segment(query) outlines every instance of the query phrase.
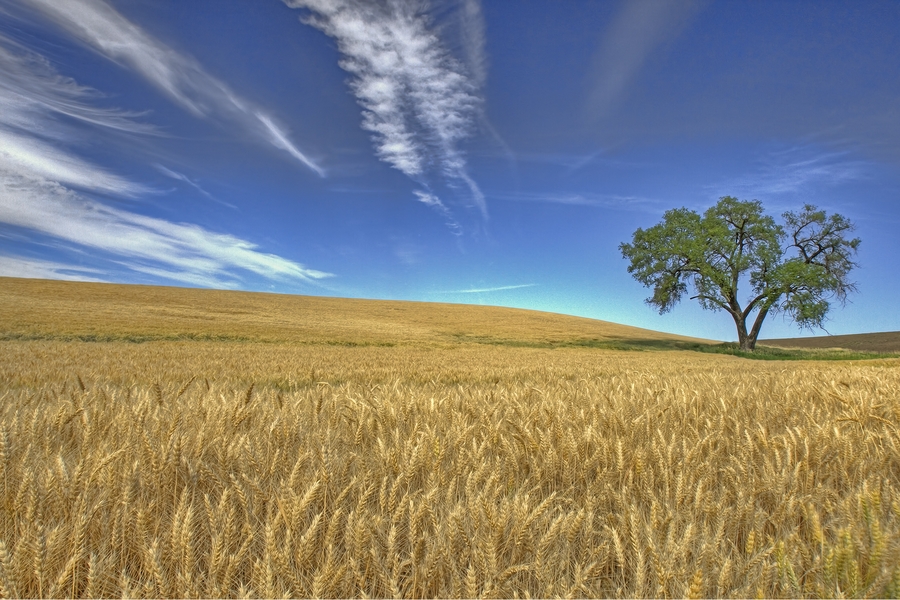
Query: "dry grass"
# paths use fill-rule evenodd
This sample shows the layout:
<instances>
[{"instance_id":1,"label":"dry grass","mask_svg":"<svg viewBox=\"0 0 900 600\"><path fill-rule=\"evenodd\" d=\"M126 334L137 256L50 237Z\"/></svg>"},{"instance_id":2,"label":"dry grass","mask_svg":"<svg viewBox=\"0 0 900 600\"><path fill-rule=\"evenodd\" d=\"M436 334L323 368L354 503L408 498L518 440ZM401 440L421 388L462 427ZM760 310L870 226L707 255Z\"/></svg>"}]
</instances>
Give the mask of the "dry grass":
<instances>
[{"instance_id":1,"label":"dry grass","mask_svg":"<svg viewBox=\"0 0 900 600\"><path fill-rule=\"evenodd\" d=\"M158 340L257 341L351 345L381 345L401 343L452 343L469 340L511 342L558 342L594 340L704 341L596 320L508 308L416 302L362 300L225 291L19 279L0 277L0 335L10 339L58 339L148 341Z\"/></svg>"},{"instance_id":2,"label":"dry grass","mask_svg":"<svg viewBox=\"0 0 900 600\"><path fill-rule=\"evenodd\" d=\"M340 346L323 339L306 343L178 341L92 343L50 340L0 340L0 594L5 596L268 597L523 597L898 596L900 588L900 360L847 363L760 363L725 356L678 352L627 353L581 348L538 349L396 339L393 346Z\"/></svg>"},{"instance_id":3,"label":"dry grass","mask_svg":"<svg viewBox=\"0 0 900 600\"><path fill-rule=\"evenodd\" d=\"M605 351L469 347L435 349L310 347L196 342L129 344L31 341L2 343L0 458L3 509L0 524L0 593L21 596L500 596L891 596L899 592L900 371L889 361L877 366L763 364L689 353L619 354Z\"/></svg>"},{"instance_id":4,"label":"dry grass","mask_svg":"<svg viewBox=\"0 0 900 600\"><path fill-rule=\"evenodd\" d=\"M808 338L800 338L761 340L760 343L766 345L787 348L825 349L834 348L870 352L900 352L900 332L879 332L878 333L820 336Z\"/></svg>"}]
</instances>

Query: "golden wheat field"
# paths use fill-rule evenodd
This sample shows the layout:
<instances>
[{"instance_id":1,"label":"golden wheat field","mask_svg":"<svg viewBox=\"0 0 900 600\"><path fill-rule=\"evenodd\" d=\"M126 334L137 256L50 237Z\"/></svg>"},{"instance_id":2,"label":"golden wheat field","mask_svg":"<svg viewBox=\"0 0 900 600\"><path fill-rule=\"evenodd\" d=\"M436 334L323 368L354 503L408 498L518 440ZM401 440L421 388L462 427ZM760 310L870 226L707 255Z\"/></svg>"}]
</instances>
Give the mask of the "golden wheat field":
<instances>
[{"instance_id":1,"label":"golden wheat field","mask_svg":"<svg viewBox=\"0 0 900 600\"><path fill-rule=\"evenodd\" d=\"M586 347L528 347L496 340L647 337L650 333L599 322L505 309L317 300L261 295L8 280L0 282L0 593L9 597L897 597L900 588L900 360L767 362L683 351L624 352Z\"/></svg>"}]
</instances>

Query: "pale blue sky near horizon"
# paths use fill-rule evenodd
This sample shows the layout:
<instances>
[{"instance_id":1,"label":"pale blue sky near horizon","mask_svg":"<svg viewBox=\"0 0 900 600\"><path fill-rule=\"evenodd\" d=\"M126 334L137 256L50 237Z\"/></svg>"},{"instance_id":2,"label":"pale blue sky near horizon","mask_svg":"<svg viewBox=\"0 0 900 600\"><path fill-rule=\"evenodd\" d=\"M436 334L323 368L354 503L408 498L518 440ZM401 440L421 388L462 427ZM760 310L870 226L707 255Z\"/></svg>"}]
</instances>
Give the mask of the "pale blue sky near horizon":
<instances>
[{"instance_id":1,"label":"pale blue sky near horizon","mask_svg":"<svg viewBox=\"0 0 900 600\"><path fill-rule=\"evenodd\" d=\"M667 209L684 206L702 211L724 195L760 200L773 217L809 202L852 219L862 243L853 277L859 289L846 307L835 306L826 327L833 334L900 330L900 266L900 2L673 0L577 2L446 0L190 0L0 0L0 275L233 289L347 297L487 304L565 313L693 336L734 341L734 326L727 314L703 311L688 299L664 316L643 303L650 292L631 278L618 248L637 228L653 226ZM777 314L763 326L762 338L811 335Z\"/></svg>"}]
</instances>

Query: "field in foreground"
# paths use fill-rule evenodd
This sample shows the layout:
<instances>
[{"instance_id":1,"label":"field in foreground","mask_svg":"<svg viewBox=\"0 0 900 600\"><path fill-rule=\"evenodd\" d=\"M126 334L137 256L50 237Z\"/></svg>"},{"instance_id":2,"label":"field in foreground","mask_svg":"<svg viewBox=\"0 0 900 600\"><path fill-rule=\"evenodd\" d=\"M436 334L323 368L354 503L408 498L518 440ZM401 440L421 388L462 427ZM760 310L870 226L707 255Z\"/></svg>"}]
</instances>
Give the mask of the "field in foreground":
<instances>
[{"instance_id":1,"label":"field in foreground","mask_svg":"<svg viewBox=\"0 0 900 600\"><path fill-rule=\"evenodd\" d=\"M580 347L538 348L476 344L464 338L394 338L330 341L335 332L286 341L165 337L181 332L158 325L158 341L71 341L49 333L0 341L0 594L7 596L521 597L898 596L900 586L900 361L767 363L689 352L624 353ZM94 339L114 339L128 323L105 329L97 318ZM70 305L74 321L91 317Z\"/></svg>"}]
</instances>

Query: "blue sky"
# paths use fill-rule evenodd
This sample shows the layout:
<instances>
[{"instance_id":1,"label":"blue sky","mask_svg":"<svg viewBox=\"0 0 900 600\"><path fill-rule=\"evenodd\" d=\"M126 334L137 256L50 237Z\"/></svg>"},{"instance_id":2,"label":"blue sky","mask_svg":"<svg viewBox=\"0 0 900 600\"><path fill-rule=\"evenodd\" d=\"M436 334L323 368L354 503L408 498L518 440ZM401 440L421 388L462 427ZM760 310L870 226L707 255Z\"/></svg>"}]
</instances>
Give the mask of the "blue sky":
<instances>
[{"instance_id":1,"label":"blue sky","mask_svg":"<svg viewBox=\"0 0 900 600\"><path fill-rule=\"evenodd\" d=\"M705 312L687 301L663 317L642 302L649 292L630 277L617 247L639 227L651 227L669 207L704 209L726 194L760 201L773 216L809 202L852 219L862 242L852 304L832 311L829 333L900 330L898 253L900 246L900 2L770 2L637 0L632 2L275 0L231 1L0 0L0 275L224 288L304 294L504 305L573 314L677 333L727 340L735 339L734 325L726 314ZM761 337L798 336L799 330L780 316L770 316Z\"/></svg>"}]
</instances>

